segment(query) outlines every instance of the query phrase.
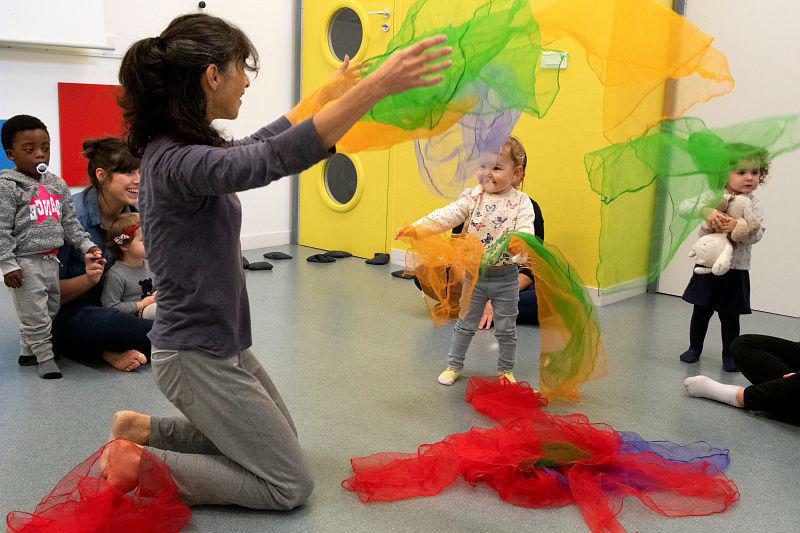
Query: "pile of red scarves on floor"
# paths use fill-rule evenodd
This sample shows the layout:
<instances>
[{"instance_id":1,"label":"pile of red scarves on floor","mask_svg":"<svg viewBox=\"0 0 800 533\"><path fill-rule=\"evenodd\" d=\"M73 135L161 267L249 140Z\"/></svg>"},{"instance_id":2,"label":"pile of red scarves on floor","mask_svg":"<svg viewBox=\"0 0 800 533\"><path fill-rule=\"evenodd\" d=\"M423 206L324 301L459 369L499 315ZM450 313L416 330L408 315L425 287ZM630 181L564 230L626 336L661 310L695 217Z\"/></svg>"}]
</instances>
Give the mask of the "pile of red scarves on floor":
<instances>
[{"instance_id":1,"label":"pile of red scarves on floor","mask_svg":"<svg viewBox=\"0 0 800 533\"><path fill-rule=\"evenodd\" d=\"M474 427L465 433L450 435L440 442L422 445L415 454L381 453L351 460L354 475L341 484L345 489L355 492L364 503L385 502L438 494L461 476L472 485L483 482L495 489L500 497L513 505L536 508L550 508L577 505L591 531L625 531L617 519L625 496L634 496L653 511L671 517L708 515L723 512L740 498L737 487L722 471L729 465L728 450L714 449L703 441L683 446L664 441L646 441L634 433L618 432L606 424L591 423L584 414L553 415L543 412L544 399L526 383L510 383L505 379L471 377L468 384L466 399L480 413L498 422L498 426L488 429Z\"/></svg>"}]
</instances>

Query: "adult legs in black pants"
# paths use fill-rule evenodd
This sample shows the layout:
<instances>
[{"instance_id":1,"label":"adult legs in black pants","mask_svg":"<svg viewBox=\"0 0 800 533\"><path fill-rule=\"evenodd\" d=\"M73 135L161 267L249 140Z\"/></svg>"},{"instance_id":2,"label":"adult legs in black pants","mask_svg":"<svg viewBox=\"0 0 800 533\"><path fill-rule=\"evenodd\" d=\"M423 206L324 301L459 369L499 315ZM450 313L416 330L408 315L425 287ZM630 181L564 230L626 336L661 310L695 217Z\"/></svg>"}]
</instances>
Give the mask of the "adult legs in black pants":
<instances>
[{"instance_id":1,"label":"adult legs in black pants","mask_svg":"<svg viewBox=\"0 0 800 533\"><path fill-rule=\"evenodd\" d=\"M523 324L538 325L538 307L534 282L526 288L521 291L518 306L519 312L517 318L517 324Z\"/></svg>"},{"instance_id":2,"label":"adult legs in black pants","mask_svg":"<svg viewBox=\"0 0 800 533\"><path fill-rule=\"evenodd\" d=\"M752 410L773 412L796 422L800 422L800 365L800 343L783 339L761 335L744 335L739 337L732 343L731 354L745 377L754 384L747 387L722 384L703 376L695 376L685 379L684 384L691 395L707 398Z\"/></svg>"},{"instance_id":3,"label":"adult legs in black pants","mask_svg":"<svg viewBox=\"0 0 800 533\"><path fill-rule=\"evenodd\" d=\"M53 346L56 354L81 362L96 362L105 361L118 370L130 370L149 362L151 347L147 336L152 326L152 321L125 314L116 310L79 302L63 306L53 321Z\"/></svg>"},{"instance_id":4,"label":"adult legs in black pants","mask_svg":"<svg viewBox=\"0 0 800 533\"><path fill-rule=\"evenodd\" d=\"M800 343L770 336L750 334L738 337L733 343L732 354L737 365L742 373L753 385L746 387L743 394L744 407L751 410L769 411L784 414L796 420L800 419ZM795 373L789 377L783 376Z\"/></svg>"}]
</instances>

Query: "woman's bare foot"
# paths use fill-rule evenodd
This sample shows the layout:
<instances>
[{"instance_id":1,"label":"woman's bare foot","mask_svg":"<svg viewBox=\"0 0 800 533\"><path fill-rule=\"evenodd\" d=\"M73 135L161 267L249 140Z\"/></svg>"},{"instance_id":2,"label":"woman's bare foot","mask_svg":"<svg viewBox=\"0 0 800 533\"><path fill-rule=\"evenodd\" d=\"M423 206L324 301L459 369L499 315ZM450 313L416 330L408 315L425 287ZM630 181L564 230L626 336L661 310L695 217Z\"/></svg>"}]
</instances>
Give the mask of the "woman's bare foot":
<instances>
[{"instance_id":1,"label":"woman's bare foot","mask_svg":"<svg viewBox=\"0 0 800 533\"><path fill-rule=\"evenodd\" d=\"M139 483L139 478L142 450L141 446L123 439L116 439L107 443L102 453L100 461L101 469L101 475L109 484L114 486L125 494L133 490Z\"/></svg>"},{"instance_id":2,"label":"woman's bare foot","mask_svg":"<svg viewBox=\"0 0 800 533\"><path fill-rule=\"evenodd\" d=\"M103 359L110 365L117 370L129 372L147 363L147 357L139 351L131 349L123 352L117 352L105 351L102 355Z\"/></svg>"},{"instance_id":3,"label":"woman's bare foot","mask_svg":"<svg viewBox=\"0 0 800 533\"><path fill-rule=\"evenodd\" d=\"M130 410L116 412L113 416L111 424L111 431L109 441L118 438L122 438L130 441L138 445L146 445L149 443L150 427L150 416L138 413Z\"/></svg>"}]
</instances>

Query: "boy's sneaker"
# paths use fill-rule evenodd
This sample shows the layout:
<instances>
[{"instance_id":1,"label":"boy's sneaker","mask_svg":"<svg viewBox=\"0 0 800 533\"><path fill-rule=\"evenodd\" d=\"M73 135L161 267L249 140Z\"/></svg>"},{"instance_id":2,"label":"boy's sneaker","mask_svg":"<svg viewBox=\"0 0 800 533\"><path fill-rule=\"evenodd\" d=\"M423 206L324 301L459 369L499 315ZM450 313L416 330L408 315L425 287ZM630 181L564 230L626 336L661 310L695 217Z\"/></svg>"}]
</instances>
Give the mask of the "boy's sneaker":
<instances>
[{"instance_id":1,"label":"boy's sneaker","mask_svg":"<svg viewBox=\"0 0 800 533\"><path fill-rule=\"evenodd\" d=\"M507 380L511 383L516 383L516 380L511 370L507 371L502 371L498 373L498 375L501 379L505 378Z\"/></svg>"},{"instance_id":2,"label":"boy's sneaker","mask_svg":"<svg viewBox=\"0 0 800 533\"><path fill-rule=\"evenodd\" d=\"M32 366L37 364L37 360L35 355L19 355L18 362L19 366Z\"/></svg>"},{"instance_id":3,"label":"boy's sneaker","mask_svg":"<svg viewBox=\"0 0 800 533\"><path fill-rule=\"evenodd\" d=\"M37 371L40 377L44 379L58 379L62 378L62 374L53 357L45 361L37 364Z\"/></svg>"},{"instance_id":4,"label":"boy's sneaker","mask_svg":"<svg viewBox=\"0 0 800 533\"><path fill-rule=\"evenodd\" d=\"M439 375L438 379L438 383L449 386L453 384L460 374L460 370L452 367L449 367Z\"/></svg>"}]
</instances>

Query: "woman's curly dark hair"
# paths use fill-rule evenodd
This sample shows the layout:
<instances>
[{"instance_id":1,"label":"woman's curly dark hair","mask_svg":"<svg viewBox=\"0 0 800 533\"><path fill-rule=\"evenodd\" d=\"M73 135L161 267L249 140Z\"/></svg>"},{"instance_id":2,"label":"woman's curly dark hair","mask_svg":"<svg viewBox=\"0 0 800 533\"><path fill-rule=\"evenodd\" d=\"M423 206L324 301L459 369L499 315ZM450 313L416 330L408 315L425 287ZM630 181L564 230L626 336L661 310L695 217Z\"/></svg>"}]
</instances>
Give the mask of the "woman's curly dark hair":
<instances>
[{"instance_id":1,"label":"woman's curly dark hair","mask_svg":"<svg viewBox=\"0 0 800 533\"><path fill-rule=\"evenodd\" d=\"M120 101L128 132L128 144L133 155L141 157L148 143L160 135L166 135L181 143L224 146L227 142L207 119L207 100L200 81L208 66L214 64L224 73L233 65L240 61L246 70L254 72L258 71L258 54L253 44L242 30L223 19L205 14L190 14L176 17L158 37L142 39L134 43L126 52L119 71L119 79L123 89Z\"/></svg>"}]
</instances>

